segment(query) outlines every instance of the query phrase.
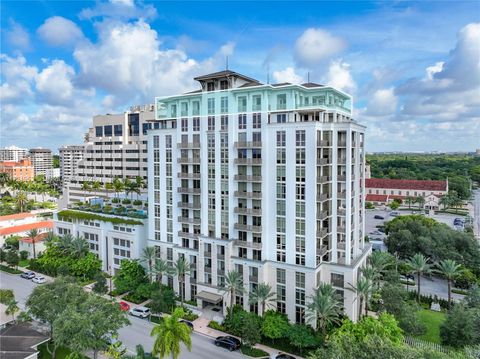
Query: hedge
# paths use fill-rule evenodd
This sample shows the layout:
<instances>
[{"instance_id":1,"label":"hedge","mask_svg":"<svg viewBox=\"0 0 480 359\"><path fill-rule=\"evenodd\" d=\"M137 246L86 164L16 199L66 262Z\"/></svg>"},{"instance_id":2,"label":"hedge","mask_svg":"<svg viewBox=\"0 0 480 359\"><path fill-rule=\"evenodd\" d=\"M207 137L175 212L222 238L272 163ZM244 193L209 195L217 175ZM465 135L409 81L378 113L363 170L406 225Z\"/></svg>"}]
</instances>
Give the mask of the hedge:
<instances>
[{"instance_id":1,"label":"hedge","mask_svg":"<svg viewBox=\"0 0 480 359\"><path fill-rule=\"evenodd\" d=\"M139 225L143 225L143 222L131 219L127 219L115 217L109 217L96 214L77 211L71 210L62 210L57 213L58 218L77 219L84 220L97 220L105 222L109 222L115 224Z\"/></svg>"},{"instance_id":2,"label":"hedge","mask_svg":"<svg viewBox=\"0 0 480 359\"><path fill-rule=\"evenodd\" d=\"M242 344L241 349L242 354L252 357L258 357L265 358L269 358L269 354L266 352L260 349L252 347L248 347L243 345Z\"/></svg>"},{"instance_id":3,"label":"hedge","mask_svg":"<svg viewBox=\"0 0 480 359\"><path fill-rule=\"evenodd\" d=\"M0 270L6 272L10 273L11 274L19 274L24 273L21 271L4 265L0 265Z\"/></svg>"},{"instance_id":4,"label":"hedge","mask_svg":"<svg viewBox=\"0 0 480 359\"><path fill-rule=\"evenodd\" d=\"M224 332L226 332L226 330L224 326L220 324L213 320L209 322L208 327L210 327L210 328Z\"/></svg>"}]
</instances>

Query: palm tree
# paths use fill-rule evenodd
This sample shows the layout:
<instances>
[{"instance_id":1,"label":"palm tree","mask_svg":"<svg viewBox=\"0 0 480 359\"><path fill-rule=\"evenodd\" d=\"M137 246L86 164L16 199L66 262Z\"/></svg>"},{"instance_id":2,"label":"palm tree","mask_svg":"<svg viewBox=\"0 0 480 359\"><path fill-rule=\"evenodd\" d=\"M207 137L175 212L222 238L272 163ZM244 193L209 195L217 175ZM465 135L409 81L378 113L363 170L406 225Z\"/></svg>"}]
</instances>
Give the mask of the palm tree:
<instances>
[{"instance_id":1,"label":"palm tree","mask_svg":"<svg viewBox=\"0 0 480 359\"><path fill-rule=\"evenodd\" d=\"M44 239L46 246L50 246L51 245L58 240L58 236L53 233L53 231L49 231Z\"/></svg>"},{"instance_id":2,"label":"palm tree","mask_svg":"<svg viewBox=\"0 0 480 359\"><path fill-rule=\"evenodd\" d=\"M101 182L97 181L93 181L91 184L91 189L94 191L98 192L102 187L102 186Z\"/></svg>"},{"instance_id":3,"label":"palm tree","mask_svg":"<svg viewBox=\"0 0 480 359\"><path fill-rule=\"evenodd\" d=\"M137 192L136 190L137 196L137 200L138 198L139 193L140 195L141 189L147 188L146 187L146 183L143 177L139 176L136 176L135 181Z\"/></svg>"},{"instance_id":4,"label":"palm tree","mask_svg":"<svg viewBox=\"0 0 480 359\"><path fill-rule=\"evenodd\" d=\"M419 207L419 209L420 211L423 207L425 203L425 198L421 196L417 196L419 197L416 197L415 202L418 203Z\"/></svg>"},{"instance_id":5,"label":"palm tree","mask_svg":"<svg viewBox=\"0 0 480 359\"><path fill-rule=\"evenodd\" d=\"M175 263L175 268L178 279L179 285L179 289L181 302L181 306L183 307L184 297L185 287L184 289L185 275L190 272L190 266L189 262L185 260L184 256L180 256Z\"/></svg>"},{"instance_id":6,"label":"palm tree","mask_svg":"<svg viewBox=\"0 0 480 359\"><path fill-rule=\"evenodd\" d=\"M407 204L409 209L411 208L411 205L415 203L415 197L408 196L405 200L406 204Z\"/></svg>"},{"instance_id":7,"label":"palm tree","mask_svg":"<svg viewBox=\"0 0 480 359\"><path fill-rule=\"evenodd\" d=\"M136 192L136 183L131 181L130 178L126 177L123 181L124 188L127 196L127 198L129 194L134 194L132 193ZM133 199L133 196L131 196L131 199Z\"/></svg>"},{"instance_id":8,"label":"palm tree","mask_svg":"<svg viewBox=\"0 0 480 359\"><path fill-rule=\"evenodd\" d=\"M84 181L82 184L81 188L84 192L85 190L84 199L85 204L87 201L87 193L89 193L91 189L91 182L87 181Z\"/></svg>"},{"instance_id":9,"label":"palm tree","mask_svg":"<svg viewBox=\"0 0 480 359\"><path fill-rule=\"evenodd\" d=\"M9 179L9 177L7 173L0 173L0 187L2 188L8 183Z\"/></svg>"},{"instance_id":10,"label":"palm tree","mask_svg":"<svg viewBox=\"0 0 480 359\"><path fill-rule=\"evenodd\" d=\"M421 254L417 253L407 261L407 263L410 267L411 268L411 272L415 273L417 276L417 300L419 303L420 299L421 277L422 273L429 273L431 270L431 266L428 262L428 259Z\"/></svg>"},{"instance_id":11,"label":"palm tree","mask_svg":"<svg viewBox=\"0 0 480 359\"><path fill-rule=\"evenodd\" d=\"M13 299L9 301L5 310L5 314L8 315L12 315L12 320L15 320L15 315L20 309L17 304L19 303Z\"/></svg>"},{"instance_id":12,"label":"palm tree","mask_svg":"<svg viewBox=\"0 0 480 359\"><path fill-rule=\"evenodd\" d=\"M108 193L113 190L113 184L111 182L107 182L104 184L104 188L107 193Z\"/></svg>"},{"instance_id":13,"label":"palm tree","mask_svg":"<svg viewBox=\"0 0 480 359\"><path fill-rule=\"evenodd\" d=\"M365 302L365 316L368 316L368 306L370 294L372 293L373 289L373 284L369 278L364 277L360 277L357 281L357 285L356 287L350 284L351 288L351 289L355 291L360 302L360 318L363 307L363 302Z\"/></svg>"},{"instance_id":14,"label":"palm tree","mask_svg":"<svg viewBox=\"0 0 480 359\"><path fill-rule=\"evenodd\" d=\"M445 259L436 264L437 268L438 268L437 272L444 276L447 280L448 286L448 303L450 309L451 303L451 286L454 279L463 272L462 266L454 261L455 260Z\"/></svg>"},{"instance_id":15,"label":"palm tree","mask_svg":"<svg viewBox=\"0 0 480 359\"><path fill-rule=\"evenodd\" d=\"M20 212L24 212L24 208L28 200L28 198L25 192L23 191L21 191L17 194L16 199L16 203L20 210Z\"/></svg>"},{"instance_id":16,"label":"palm tree","mask_svg":"<svg viewBox=\"0 0 480 359\"><path fill-rule=\"evenodd\" d=\"M310 297L311 301L307 307L307 319L314 321L321 330L324 338L326 334L326 330L329 325L339 323L341 309L339 297L332 285L327 283L322 283L314 290L314 294Z\"/></svg>"},{"instance_id":17,"label":"palm tree","mask_svg":"<svg viewBox=\"0 0 480 359\"><path fill-rule=\"evenodd\" d=\"M231 309L233 308L235 295L237 293L242 293L244 292L243 281L242 275L237 271L233 270L234 271L228 271L226 274L225 278L225 282L222 288L224 291L229 292L230 296L230 304L229 308Z\"/></svg>"},{"instance_id":18,"label":"palm tree","mask_svg":"<svg viewBox=\"0 0 480 359\"><path fill-rule=\"evenodd\" d=\"M123 182L117 177L113 180L112 185L112 187L116 195L117 198L118 196L118 194L123 191L124 191L125 187Z\"/></svg>"},{"instance_id":19,"label":"palm tree","mask_svg":"<svg viewBox=\"0 0 480 359\"><path fill-rule=\"evenodd\" d=\"M263 316L264 311L270 300L272 300L276 295L276 293L272 291L271 285L265 283L261 283L250 293L249 300L250 304L260 304L260 311L259 316Z\"/></svg>"},{"instance_id":20,"label":"palm tree","mask_svg":"<svg viewBox=\"0 0 480 359\"><path fill-rule=\"evenodd\" d=\"M151 246L144 248L141 255L141 262L144 262L147 266L147 270L150 283L154 279L152 278L154 273L154 267L156 254L155 247Z\"/></svg>"},{"instance_id":21,"label":"palm tree","mask_svg":"<svg viewBox=\"0 0 480 359\"><path fill-rule=\"evenodd\" d=\"M364 277L369 280L372 284L372 286L379 288L380 284L381 273L374 267L371 265L361 269L363 276Z\"/></svg>"},{"instance_id":22,"label":"palm tree","mask_svg":"<svg viewBox=\"0 0 480 359\"><path fill-rule=\"evenodd\" d=\"M160 291L162 287L162 278L164 274L168 274L166 275L173 274L176 270L170 266L166 261L160 258L156 258L154 266L153 271L155 274L160 285Z\"/></svg>"},{"instance_id":23,"label":"palm tree","mask_svg":"<svg viewBox=\"0 0 480 359\"><path fill-rule=\"evenodd\" d=\"M151 336L155 337L152 352L153 355L161 359L162 359L166 356L172 355L172 359L176 359L179 357L181 349L180 343L183 342L189 351L191 351L191 329L186 324L179 321L185 314L182 308L176 308L170 317L164 317L162 322L154 327L151 332Z\"/></svg>"},{"instance_id":24,"label":"palm tree","mask_svg":"<svg viewBox=\"0 0 480 359\"><path fill-rule=\"evenodd\" d=\"M451 204L451 199L449 195L448 194L443 196L442 196L439 201L439 205L443 205L444 210L446 210Z\"/></svg>"},{"instance_id":25,"label":"palm tree","mask_svg":"<svg viewBox=\"0 0 480 359\"><path fill-rule=\"evenodd\" d=\"M59 249L63 251L66 254L70 253L72 245L74 238L70 233L68 233L59 238L57 245Z\"/></svg>"},{"instance_id":26,"label":"palm tree","mask_svg":"<svg viewBox=\"0 0 480 359\"><path fill-rule=\"evenodd\" d=\"M36 229L31 229L27 234L28 238L30 238L32 242L33 255L33 259L36 259L36 245L35 247L36 240L39 234L38 230Z\"/></svg>"},{"instance_id":27,"label":"palm tree","mask_svg":"<svg viewBox=\"0 0 480 359\"><path fill-rule=\"evenodd\" d=\"M70 243L69 248L71 255L72 255L77 258L81 258L82 257L88 253L90 248L88 243L85 238L78 236L77 235Z\"/></svg>"}]
</instances>

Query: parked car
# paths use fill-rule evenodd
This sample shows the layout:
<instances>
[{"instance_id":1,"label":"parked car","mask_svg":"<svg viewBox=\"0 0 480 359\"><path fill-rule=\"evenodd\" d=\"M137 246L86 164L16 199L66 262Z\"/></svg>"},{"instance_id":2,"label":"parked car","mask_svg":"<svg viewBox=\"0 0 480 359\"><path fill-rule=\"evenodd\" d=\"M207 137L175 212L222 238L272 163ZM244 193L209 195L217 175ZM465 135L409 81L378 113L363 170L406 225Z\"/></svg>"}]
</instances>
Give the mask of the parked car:
<instances>
[{"instance_id":1,"label":"parked car","mask_svg":"<svg viewBox=\"0 0 480 359\"><path fill-rule=\"evenodd\" d=\"M224 347L230 351L232 351L236 350L240 348L241 344L240 340L234 337L230 336L221 336L216 338L214 342L216 346Z\"/></svg>"},{"instance_id":2,"label":"parked car","mask_svg":"<svg viewBox=\"0 0 480 359\"><path fill-rule=\"evenodd\" d=\"M194 328L193 323L187 320L182 319L178 321L185 324L190 328L193 332Z\"/></svg>"},{"instance_id":3,"label":"parked car","mask_svg":"<svg viewBox=\"0 0 480 359\"><path fill-rule=\"evenodd\" d=\"M137 307L129 310L129 314L143 319L149 317L151 313L150 314L150 309L146 307Z\"/></svg>"},{"instance_id":4,"label":"parked car","mask_svg":"<svg viewBox=\"0 0 480 359\"><path fill-rule=\"evenodd\" d=\"M33 282L38 284L42 284L46 282L46 278L42 276L37 276L32 279Z\"/></svg>"},{"instance_id":5,"label":"parked car","mask_svg":"<svg viewBox=\"0 0 480 359\"><path fill-rule=\"evenodd\" d=\"M378 236L383 234L379 231L377 230L371 232L368 234L372 235L376 235Z\"/></svg>"},{"instance_id":6,"label":"parked car","mask_svg":"<svg viewBox=\"0 0 480 359\"><path fill-rule=\"evenodd\" d=\"M119 303L119 304L121 311L129 311L130 309L130 305L127 303L123 301L122 301L120 302Z\"/></svg>"},{"instance_id":7,"label":"parked car","mask_svg":"<svg viewBox=\"0 0 480 359\"><path fill-rule=\"evenodd\" d=\"M279 353L276 357L275 355L275 359L297 359L293 356L285 353Z\"/></svg>"},{"instance_id":8,"label":"parked car","mask_svg":"<svg viewBox=\"0 0 480 359\"><path fill-rule=\"evenodd\" d=\"M395 217L399 215L399 212L395 211L391 211L389 215L393 217Z\"/></svg>"},{"instance_id":9,"label":"parked car","mask_svg":"<svg viewBox=\"0 0 480 359\"><path fill-rule=\"evenodd\" d=\"M31 279L35 278L36 274L34 272L30 271L26 272L25 272L20 275L23 278L27 279Z\"/></svg>"},{"instance_id":10,"label":"parked car","mask_svg":"<svg viewBox=\"0 0 480 359\"><path fill-rule=\"evenodd\" d=\"M384 220L385 218L383 216L379 215L375 215L374 218L375 219Z\"/></svg>"}]
</instances>

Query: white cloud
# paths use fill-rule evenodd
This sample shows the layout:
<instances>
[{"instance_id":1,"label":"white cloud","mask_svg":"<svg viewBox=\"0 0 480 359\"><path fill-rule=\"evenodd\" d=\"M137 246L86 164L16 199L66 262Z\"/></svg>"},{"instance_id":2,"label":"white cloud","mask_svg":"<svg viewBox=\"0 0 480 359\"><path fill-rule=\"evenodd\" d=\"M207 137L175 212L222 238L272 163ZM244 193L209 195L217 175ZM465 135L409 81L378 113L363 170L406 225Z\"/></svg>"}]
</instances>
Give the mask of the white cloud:
<instances>
[{"instance_id":1,"label":"white cloud","mask_svg":"<svg viewBox=\"0 0 480 359\"><path fill-rule=\"evenodd\" d=\"M4 32L6 32L6 39L14 48L25 51L30 50L31 46L29 33L27 31L22 25L18 23L13 20L10 20L10 28Z\"/></svg>"},{"instance_id":2,"label":"white cloud","mask_svg":"<svg viewBox=\"0 0 480 359\"><path fill-rule=\"evenodd\" d=\"M384 89L380 89L374 92L370 97L367 109L367 114L371 116L387 116L391 115L395 113L397 109L398 99L394 92L394 87Z\"/></svg>"},{"instance_id":3,"label":"white cloud","mask_svg":"<svg viewBox=\"0 0 480 359\"><path fill-rule=\"evenodd\" d=\"M65 63L63 60L54 60L51 65L43 69L38 75L36 79L36 90L40 100L49 104L57 105L60 104L65 104L67 105L71 102L74 91L74 87L72 82L75 72L73 68Z\"/></svg>"},{"instance_id":4,"label":"white cloud","mask_svg":"<svg viewBox=\"0 0 480 359\"><path fill-rule=\"evenodd\" d=\"M355 93L357 86L350 72L350 64L346 63L341 60L336 60L331 62L326 77L325 83L328 85L346 92L350 94Z\"/></svg>"},{"instance_id":5,"label":"white cloud","mask_svg":"<svg viewBox=\"0 0 480 359\"><path fill-rule=\"evenodd\" d=\"M136 19L154 19L157 15L156 8L150 4L146 5L142 3L135 4L135 0L112 0L108 2L97 2L93 8L86 8L81 11L79 15L80 19L86 19L88 20L96 18L109 18L125 20Z\"/></svg>"},{"instance_id":6,"label":"white cloud","mask_svg":"<svg viewBox=\"0 0 480 359\"><path fill-rule=\"evenodd\" d=\"M72 21L63 17L57 16L46 19L45 22L38 28L37 32L42 39L47 43L52 46L65 46L67 45L74 46L76 42L83 38L83 34L80 28Z\"/></svg>"},{"instance_id":7,"label":"white cloud","mask_svg":"<svg viewBox=\"0 0 480 359\"><path fill-rule=\"evenodd\" d=\"M25 57L21 56L14 58L4 55L0 55L2 74L2 83L0 87L0 98L2 105L13 103L18 103L26 101L29 98L33 96L31 86L37 74L38 70L35 66L27 66Z\"/></svg>"},{"instance_id":8,"label":"white cloud","mask_svg":"<svg viewBox=\"0 0 480 359\"><path fill-rule=\"evenodd\" d=\"M292 67L288 67L283 70L279 71L274 71L273 73L273 77L275 81L275 82L280 83L287 82L291 83L298 84L302 83L303 81L302 77L295 73L295 69Z\"/></svg>"},{"instance_id":9,"label":"white cloud","mask_svg":"<svg viewBox=\"0 0 480 359\"><path fill-rule=\"evenodd\" d=\"M322 61L340 52L345 48L346 44L341 38L333 36L333 35L326 31L318 28L309 28L296 40L295 47L295 51L294 55L297 62L300 66L307 67L313 67L317 65Z\"/></svg>"}]
</instances>

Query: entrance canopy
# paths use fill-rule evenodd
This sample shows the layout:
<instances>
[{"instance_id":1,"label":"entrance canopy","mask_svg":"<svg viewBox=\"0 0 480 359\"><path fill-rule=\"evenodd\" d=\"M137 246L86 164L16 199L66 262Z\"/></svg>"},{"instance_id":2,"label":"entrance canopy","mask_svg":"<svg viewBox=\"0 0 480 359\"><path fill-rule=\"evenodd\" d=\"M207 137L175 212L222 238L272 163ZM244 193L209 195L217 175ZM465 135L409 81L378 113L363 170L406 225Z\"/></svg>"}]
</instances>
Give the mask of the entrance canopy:
<instances>
[{"instance_id":1,"label":"entrance canopy","mask_svg":"<svg viewBox=\"0 0 480 359\"><path fill-rule=\"evenodd\" d=\"M221 302L223 298L222 296L217 294L211 293L204 291L200 291L196 296L197 298L202 300L216 305L220 303Z\"/></svg>"}]
</instances>

